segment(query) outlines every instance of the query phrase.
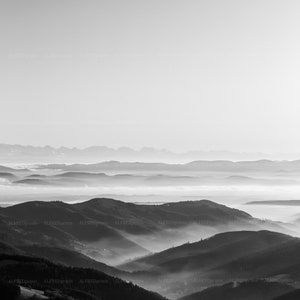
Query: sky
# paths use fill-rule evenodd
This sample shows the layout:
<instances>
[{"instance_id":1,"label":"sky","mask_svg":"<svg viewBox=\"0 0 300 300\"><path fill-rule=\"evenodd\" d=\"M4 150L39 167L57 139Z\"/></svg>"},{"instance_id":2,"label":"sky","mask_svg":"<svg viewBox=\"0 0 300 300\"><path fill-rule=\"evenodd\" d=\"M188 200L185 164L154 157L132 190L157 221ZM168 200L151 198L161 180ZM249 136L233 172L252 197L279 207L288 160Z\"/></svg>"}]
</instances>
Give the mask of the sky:
<instances>
[{"instance_id":1,"label":"sky","mask_svg":"<svg viewBox=\"0 0 300 300\"><path fill-rule=\"evenodd\" d=\"M296 0L141 0L80 0L0 0L0 83L0 143L85 147L95 145L140 147L150 146L178 151L195 150L225 150L249 152L300 152L300 83L300 1Z\"/></svg>"}]
</instances>

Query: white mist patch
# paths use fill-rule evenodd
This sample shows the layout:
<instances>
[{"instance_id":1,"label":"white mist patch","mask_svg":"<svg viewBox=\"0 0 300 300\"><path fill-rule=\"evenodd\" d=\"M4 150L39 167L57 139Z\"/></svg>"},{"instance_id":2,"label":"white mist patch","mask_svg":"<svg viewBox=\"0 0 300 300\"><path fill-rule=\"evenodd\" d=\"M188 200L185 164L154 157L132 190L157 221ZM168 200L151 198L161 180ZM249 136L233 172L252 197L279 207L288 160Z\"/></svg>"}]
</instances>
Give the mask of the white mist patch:
<instances>
[{"instance_id":1,"label":"white mist patch","mask_svg":"<svg viewBox=\"0 0 300 300\"><path fill-rule=\"evenodd\" d=\"M205 226L194 223L186 226L175 228L164 229L151 234L138 235L130 234L123 232L122 233L126 238L132 241L153 252L158 252L187 243L197 242L203 239L207 238L221 232L227 231L220 226ZM227 226L227 230L234 230L233 226Z\"/></svg>"},{"instance_id":2,"label":"white mist patch","mask_svg":"<svg viewBox=\"0 0 300 300\"><path fill-rule=\"evenodd\" d=\"M295 206L273 205L249 205L245 204L247 205L238 205L233 207L244 211L245 211L254 216L258 218L274 220L284 222L292 222L294 218L295 215L300 214L300 206Z\"/></svg>"},{"instance_id":3,"label":"white mist patch","mask_svg":"<svg viewBox=\"0 0 300 300\"><path fill-rule=\"evenodd\" d=\"M9 180L4 178L0 178L0 185L2 184L6 185L11 183L10 182Z\"/></svg>"}]
</instances>

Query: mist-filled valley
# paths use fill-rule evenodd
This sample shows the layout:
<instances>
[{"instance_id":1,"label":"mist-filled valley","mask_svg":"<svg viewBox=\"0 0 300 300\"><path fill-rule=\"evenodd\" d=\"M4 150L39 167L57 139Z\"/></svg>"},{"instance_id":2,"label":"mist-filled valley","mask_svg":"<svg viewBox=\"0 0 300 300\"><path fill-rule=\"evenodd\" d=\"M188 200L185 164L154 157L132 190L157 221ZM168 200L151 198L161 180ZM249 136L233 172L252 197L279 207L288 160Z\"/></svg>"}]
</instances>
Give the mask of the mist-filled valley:
<instances>
[{"instance_id":1,"label":"mist-filled valley","mask_svg":"<svg viewBox=\"0 0 300 300\"><path fill-rule=\"evenodd\" d=\"M124 290L127 281L169 299L223 299L221 295L228 294L228 299L258 299L270 299L297 291L300 286L300 279L297 267L300 248L300 178L300 161L274 161L263 160L242 162L220 161L198 161L180 164L150 163L130 163L111 161L93 164L62 164L0 165L0 190L1 202L0 217L1 249L3 265L0 269L6 279L11 281L17 272L23 276L24 285L20 284L21 294L40 295L51 298L45 294L45 290L59 290L60 297L71 297L82 300L83 295L75 297L71 284L68 290L60 286L38 281L26 269L26 265L45 263L34 259L44 259L55 264L79 268L77 272L84 272L85 268L91 268L124 281ZM88 288L92 295L103 295L94 286ZM6 261L17 261L7 266ZM31 280L36 283L26 285ZM38 292L31 292L34 287ZM150 299L156 295L149 294ZM112 292L108 288L107 295Z\"/></svg>"},{"instance_id":2,"label":"mist-filled valley","mask_svg":"<svg viewBox=\"0 0 300 300\"><path fill-rule=\"evenodd\" d=\"M159 203L206 199L244 210L259 218L273 219L277 221L291 221L300 211L300 205L280 205L271 201L280 200L300 200L300 182L299 161L275 161L262 160L258 161L235 162L227 161L199 161L183 164L145 163L125 163L114 161L92 164L58 164L32 165L20 164L0 166L0 199L3 206L33 200L47 201L56 200L72 203L95 197L105 197L118 199L126 202L141 203ZM258 204L257 201L266 201Z\"/></svg>"}]
</instances>

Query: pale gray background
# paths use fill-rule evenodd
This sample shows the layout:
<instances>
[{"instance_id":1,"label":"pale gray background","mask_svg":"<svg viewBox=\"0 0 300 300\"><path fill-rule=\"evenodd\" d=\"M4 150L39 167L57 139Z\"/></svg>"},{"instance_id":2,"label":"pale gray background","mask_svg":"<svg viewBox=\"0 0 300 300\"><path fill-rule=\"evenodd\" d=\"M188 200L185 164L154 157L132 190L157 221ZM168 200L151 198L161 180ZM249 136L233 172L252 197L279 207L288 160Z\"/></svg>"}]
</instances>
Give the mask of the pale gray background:
<instances>
[{"instance_id":1,"label":"pale gray background","mask_svg":"<svg viewBox=\"0 0 300 300\"><path fill-rule=\"evenodd\" d=\"M1 36L0 59L0 105L0 142L40 145L46 144L84 147L92 145L127 146L136 147L147 146L164 147L177 151L184 151L189 149L278 152L296 152L300 150L299 119L300 97L300 0L281 0L181 0L120 0L94 1L40 0L0 1L0 32Z\"/></svg>"}]
</instances>

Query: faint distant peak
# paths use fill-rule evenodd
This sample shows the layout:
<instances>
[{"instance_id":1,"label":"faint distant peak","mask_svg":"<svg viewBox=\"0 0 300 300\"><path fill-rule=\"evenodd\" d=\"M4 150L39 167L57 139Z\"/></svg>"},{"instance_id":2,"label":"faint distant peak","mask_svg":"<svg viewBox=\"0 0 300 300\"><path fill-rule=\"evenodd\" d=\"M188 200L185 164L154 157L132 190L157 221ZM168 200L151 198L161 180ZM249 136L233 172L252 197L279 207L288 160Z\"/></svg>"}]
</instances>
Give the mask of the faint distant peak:
<instances>
[{"instance_id":1,"label":"faint distant peak","mask_svg":"<svg viewBox=\"0 0 300 300\"><path fill-rule=\"evenodd\" d=\"M213 161L214 164L222 163L227 164L242 161L252 162L257 161L261 164L269 164L274 160L300 160L300 153L278 154L269 154L258 152L250 153L229 151L201 150L197 150L182 152L176 152L166 149L160 149L153 147L143 147L139 149L134 149L126 146L115 148L104 146L92 146L84 148L70 147L53 147L49 145L43 146L39 146L11 144L2 144L0 146L0 158L2 163L58 163L91 163L109 161L116 164L123 161L132 162L146 162L185 163L192 162L191 164L198 164L205 161Z\"/></svg>"}]
</instances>

